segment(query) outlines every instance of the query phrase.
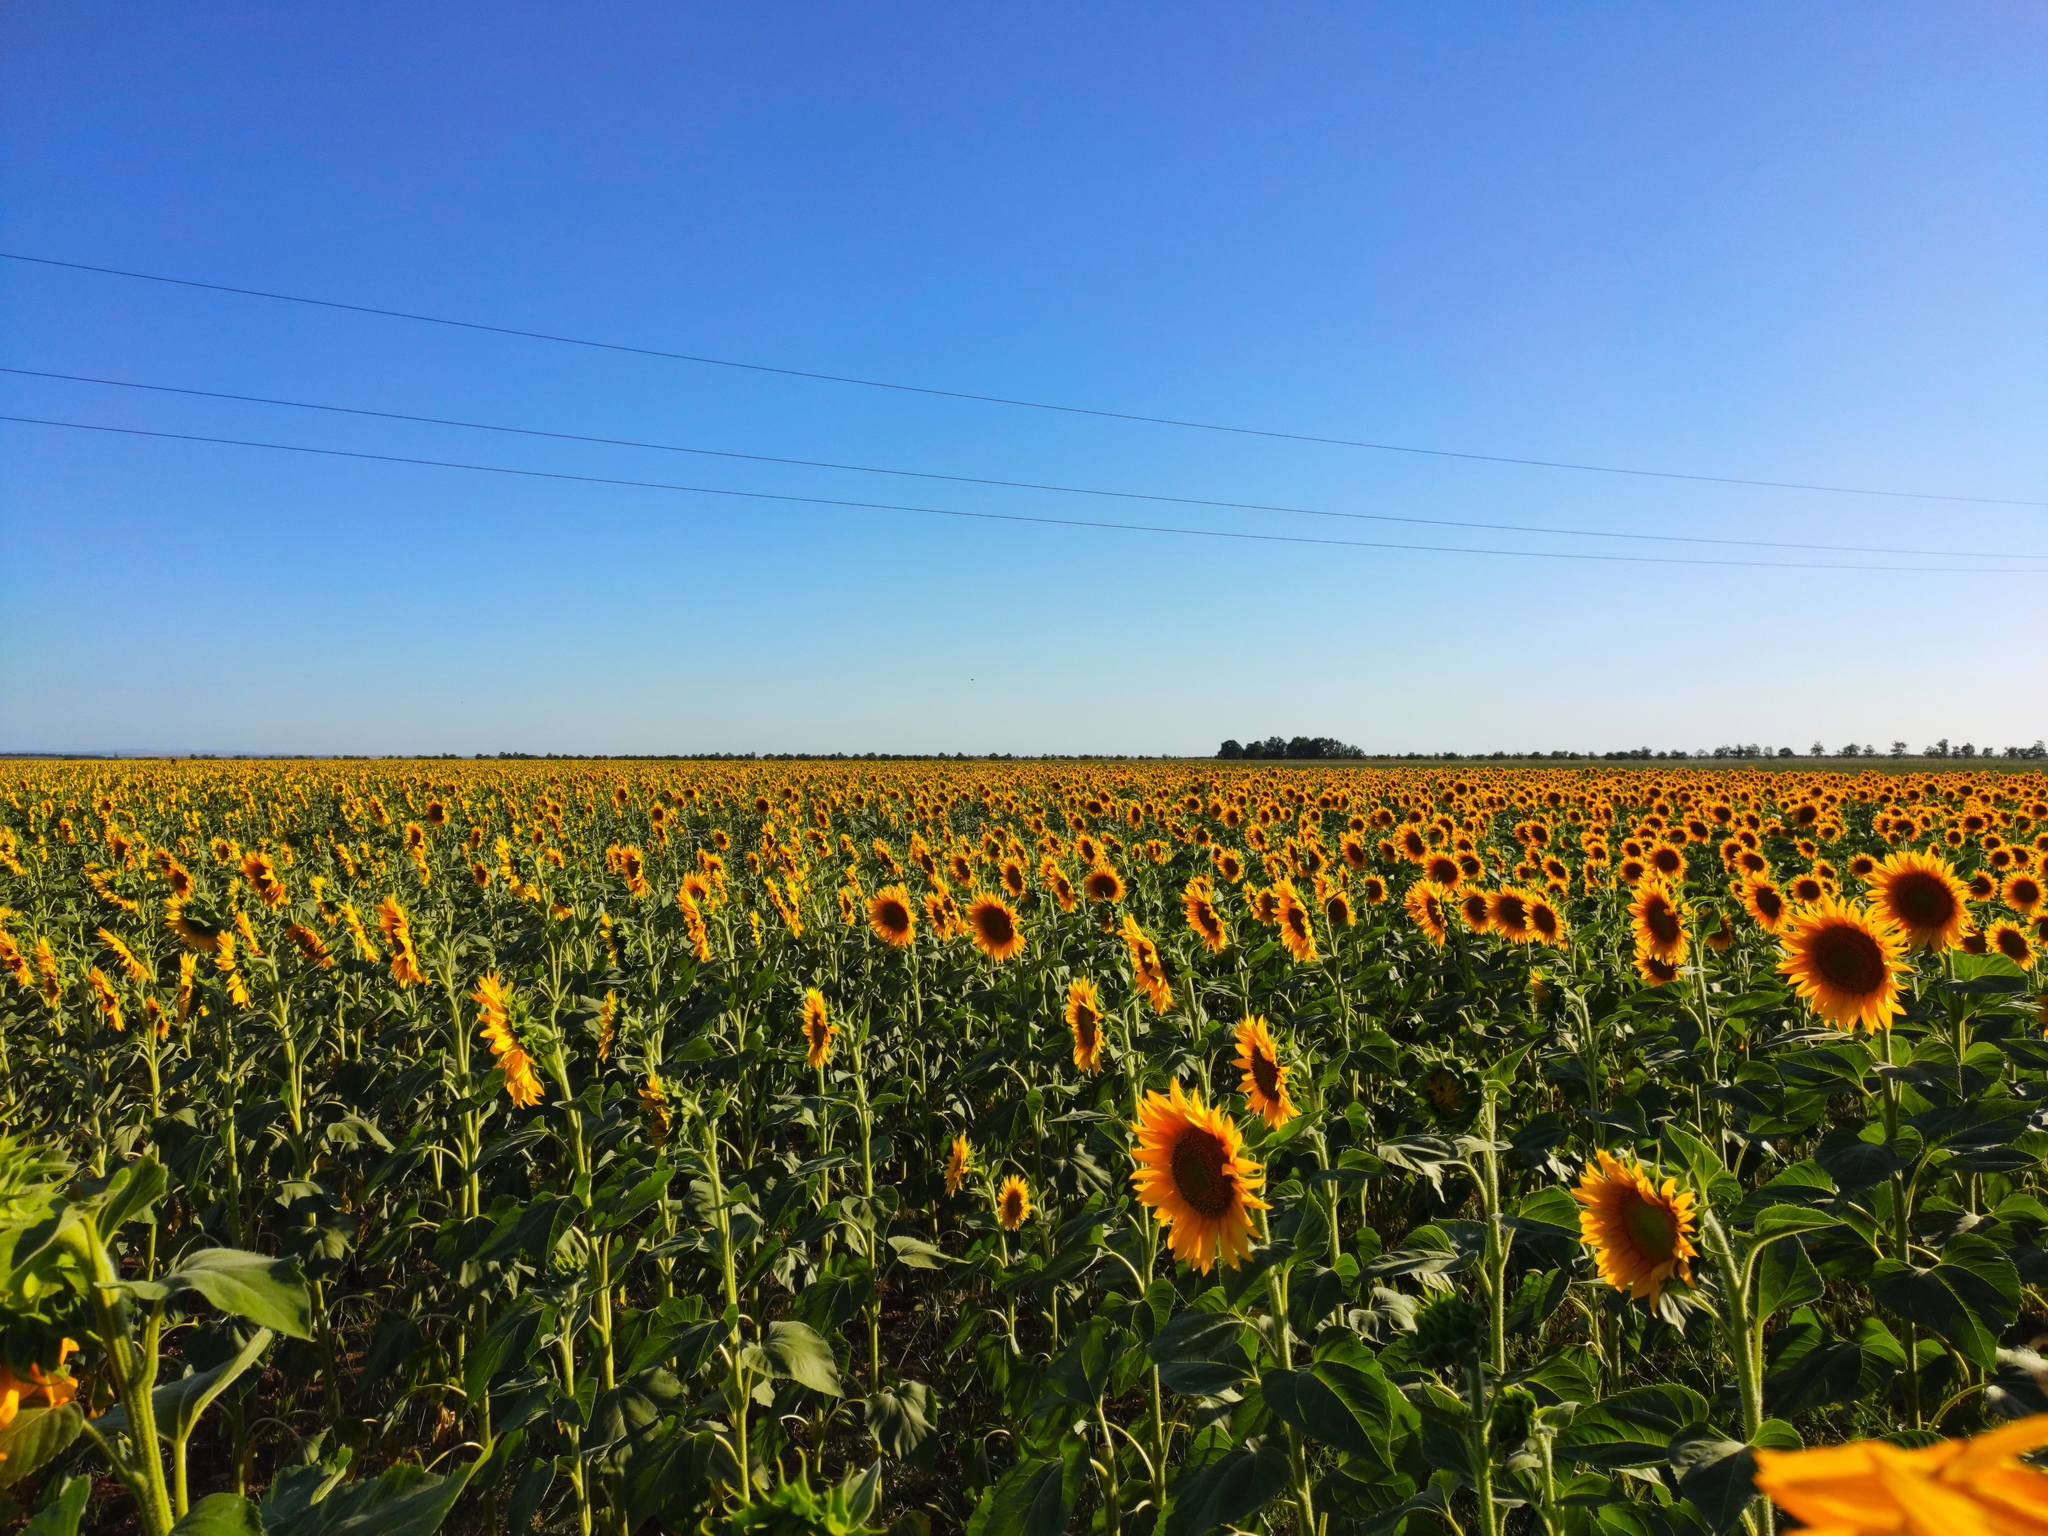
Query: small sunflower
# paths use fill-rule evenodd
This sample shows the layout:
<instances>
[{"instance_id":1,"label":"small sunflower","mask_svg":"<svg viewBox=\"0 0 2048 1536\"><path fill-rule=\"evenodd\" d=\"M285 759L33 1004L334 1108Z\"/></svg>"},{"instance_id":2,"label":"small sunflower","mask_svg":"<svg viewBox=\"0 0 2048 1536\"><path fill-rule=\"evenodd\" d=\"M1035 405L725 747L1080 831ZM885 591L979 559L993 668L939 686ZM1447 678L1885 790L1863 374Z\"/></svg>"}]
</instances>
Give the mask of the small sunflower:
<instances>
[{"instance_id":1,"label":"small sunflower","mask_svg":"<svg viewBox=\"0 0 2048 1536\"><path fill-rule=\"evenodd\" d=\"M1441 946L1447 941L1450 911L1448 903L1449 893L1442 888L1422 881L1411 886L1404 900L1405 910L1426 938L1434 945Z\"/></svg>"},{"instance_id":2,"label":"small sunflower","mask_svg":"<svg viewBox=\"0 0 2048 1536\"><path fill-rule=\"evenodd\" d=\"M2006 877L2001 893L2004 903L2024 916L2031 916L2044 902L2044 888L2041 879L2031 872L2022 870Z\"/></svg>"},{"instance_id":3,"label":"small sunflower","mask_svg":"<svg viewBox=\"0 0 2048 1536\"><path fill-rule=\"evenodd\" d=\"M975 945L996 962L1005 961L1021 953L1026 945L1013 910L1002 898L982 892L974 897L965 916Z\"/></svg>"},{"instance_id":4,"label":"small sunflower","mask_svg":"<svg viewBox=\"0 0 2048 1536\"><path fill-rule=\"evenodd\" d=\"M1752 877L1743 881L1737 890L1746 912L1767 932L1778 933L1784 930L1791 918L1791 907L1776 884L1767 878Z\"/></svg>"},{"instance_id":5,"label":"small sunflower","mask_svg":"<svg viewBox=\"0 0 2048 1536\"><path fill-rule=\"evenodd\" d=\"M803 994L800 1018L802 1031L807 1047L806 1064L813 1068L822 1068L829 1060L838 1026L829 1020L826 1001L818 988L807 988Z\"/></svg>"},{"instance_id":6,"label":"small sunflower","mask_svg":"<svg viewBox=\"0 0 2048 1536\"><path fill-rule=\"evenodd\" d=\"M1206 1107L1200 1095L1186 1095L1177 1080L1170 1083L1170 1095L1148 1092L1138 1109L1132 1180L1138 1198L1169 1231L1171 1252L1206 1275L1219 1259L1233 1269L1251 1252L1251 1211L1270 1208L1255 1192L1264 1184L1261 1165L1242 1156L1242 1138L1236 1126L1219 1110Z\"/></svg>"},{"instance_id":7,"label":"small sunflower","mask_svg":"<svg viewBox=\"0 0 2048 1536\"><path fill-rule=\"evenodd\" d=\"M1530 918L1530 897L1527 892L1513 888L1506 888L1489 894L1487 911L1489 927L1513 944L1530 943L1536 936Z\"/></svg>"},{"instance_id":8,"label":"small sunflower","mask_svg":"<svg viewBox=\"0 0 2048 1536\"><path fill-rule=\"evenodd\" d=\"M1533 941L1561 947L1568 939L1569 928L1562 914L1546 895L1532 893L1528 899L1528 921Z\"/></svg>"},{"instance_id":9,"label":"small sunflower","mask_svg":"<svg viewBox=\"0 0 2048 1536\"><path fill-rule=\"evenodd\" d=\"M1081 883L1081 891L1091 901L1104 904L1113 904L1120 901L1125 893L1125 883L1115 869L1105 864L1094 866L1084 877Z\"/></svg>"},{"instance_id":10,"label":"small sunflower","mask_svg":"<svg viewBox=\"0 0 2048 1536\"><path fill-rule=\"evenodd\" d=\"M1639 951L1635 957L1635 966L1640 977L1650 986L1654 987L1668 984L1678 976L1682 963L1663 960L1650 953Z\"/></svg>"},{"instance_id":11,"label":"small sunflower","mask_svg":"<svg viewBox=\"0 0 2048 1536\"><path fill-rule=\"evenodd\" d=\"M1297 962L1308 963L1317 959L1317 946L1309 909L1303 902L1290 881L1280 881L1275 888L1279 906L1277 914L1282 943Z\"/></svg>"},{"instance_id":12,"label":"small sunflower","mask_svg":"<svg viewBox=\"0 0 2048 1536\"><path fill-rule=\"evenodd\" d=\"M1465 877L1457 859L1448 853L1432 853L1421 861L1422 878L1432 883L1451 889L1456 888Z\"/></svg>"},{"instance_id":13,"label":"small sunflower","mask_svg":"<svg viewBox=\"0 0 2048 1536\"><path fill-rule=\"evenodd\" d=\"M908 946L914 938L916 922L914 910L907 889L901 885L891 885L878 890L868 903L867 910L870 927L877 936L890 946L899 948Z\"/></svg>"},{"instance_id":14,"label":"small sunflower","mask_svg":"<svg viewBox=\"0 0 2048 1536\"><path fill-rule=\"evenodd\" d=\"M1230 944L1228 927L1215 904L1213 889L1206 878L1197 875L1187 883L1183 893L1183 909L1188 924L1200 937L1205 948L1218 954Z\"/></svg>"},{"instance_id":15,"label":"small sunflower","mask_svg":"<svg viewBox=\"0 0 2048 1536\"><path fill-rule=\"evenodd\" d=\"M1367 904L1376 905L1383 904L1388 898L1388 889L1385 881L1379 875L1367 875L1360 882L1360 891Z\"/></svg>"},{"instance_id":16,"label":"small sunflower","mask_svg":"<svg viewBox=\"0 0 2048 1536\"><path fill-rule=\"evenodd\" d=\"M1032 1213L1032 1204L1028 1187L1024 1179L1016 1175L1010 1175L1005 1179L996 1196L997 1220L1004 1230L1014 1232L1020 1228Z\"/></svg>"},{"instance_id":17,"label":"small sunflower","mask_svg":"<svg viewBox=\"0 0 2048 1536\"><path fill-rule=\"evenodd\" d=\"M2000 922L1991 927L1986 936L1988 950L2003 956L2024 970L2032 967L2035 956L2025 931L2015 924Z\"/></svg>"},{"instance_id":18,"label":"small sunflower","mask_svg":"<svg viewBox=\"0 0 2048 1536\"><path fill-rule=\"evenodd\" d=\"M1679 1190L1675 1179L1665 1179L1661 1187L1632 1159L1624 1160L1602 1150L1586 1168L1572 1194L1581 1207L1581 1238L1593 1251L1599 1276L1617 1290L1627 1291L1633 1299L1657 1300L1664 1285L1674 1276L1690 1281L1689 1260L1698 1253L1690 1239L1696 1227L1693 1193Z\"/></svg>"},{"instance_id":19,"label":"small sunflower","mask_svg":"<svg viewBox=\"0 0 2048 1536\"><path fill-rule=\"evenodd\" d=\"M1338 928L1354 926L1355 914L1348 893L1341 889L1332 889L1322 898L1325 920L1333 935Z\"/></svg>"},{"instance_id":20,"label":"small sunflower","mask_svg":"<svg viewBox=\"0 0 2048 1536\"><path fill-rule=\"evenodd\" d=\"M956 1136L951 1142L943 1175L947 1196L957 1195L960 1187L972 1165L973 1152L968 1137L963 1133Z\"/></svg>"},{"instance_id":21,"label":"small sunflower","mask_svg":"<svg viewBox=\"0 0 2048 1536\"><path fill-rule=\"evenodd\" d=\"M1288 1068L1281 1062L1278 1046L1262 1017L1252 1014L1238 1025L1235 1034L1238 1066L1241 1072L1240 1090L1255 1111L1261 1114L1270 1128L1278 1128L1299 1113L1287 1092Z\"/></svg>"},{"instance_id":22,"label":"small sunflower","mask_svg":"<svg viewBox=\"0 0 2048 1536\"><path fill-rule=\"evenodd\" d=\"M1076 1067L1089 1072L1101 1071L1103 1048L1101 1027L1102 1014L1097 986L1091 979L1076 979L1069 985L1065 1010L1065 1018L1073 1038L1073 1060Z\"/></svg>"},{"instance_id":23,"label":"small sunflower","mask_svg":"<svg viewBox=\"0 0 2048 1536\"><path fill-rule=\"evenodd\" d=\"M1490 926L1491 893L1476 889L1469 889L1459 898L1458 909L1469 929L1476 933L1485 933Z\"/></svg>"},{"instance_id":24,"label":"small sunflower","mask_svg":"<svg viewBox=\"0 0 2048 1536\"><path fill-rule=\"evenodd\" d=\"M1872 1029L1889 1027L1892 1017L1904 1011L1897 974L1907 940L1885 917L1830 898L1798 912L1781 942L1785 957L1777 968L1793 980L1796 989L1824 1019L1843 1029L1866 1023Z\"/></svg>"}]
</instances>

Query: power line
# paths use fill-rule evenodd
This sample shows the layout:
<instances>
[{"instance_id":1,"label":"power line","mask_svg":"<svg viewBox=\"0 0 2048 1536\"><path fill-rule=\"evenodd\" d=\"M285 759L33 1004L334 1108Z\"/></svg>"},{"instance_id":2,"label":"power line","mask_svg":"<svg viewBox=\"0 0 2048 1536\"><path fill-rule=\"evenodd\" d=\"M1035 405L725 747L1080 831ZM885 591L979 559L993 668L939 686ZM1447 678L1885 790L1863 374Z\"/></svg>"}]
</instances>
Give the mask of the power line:
<instances>
[{"instance_id":1,"label":"power line","mask_svg":"<svg viewBox=\"0 0 2048 1536\"><path fill-rule=\"evenodd\" d=\"M1772 570L1817 570L1901 574L2041 575L2046 573L2006 568L1877 566L1805 562L1776 562L1402 544L1276 534L1132 524L806 496L576 474L298 445L0 414L0 421L76 430L559 481L848 509L905 512L976 520L1219 539L1381 550L1674 566L1698 566Z\"/></svg>"},{"instance_id":2,"label":"power line","mask_svg":"<svg viewBox=\"0 0 2048 1536\"><path fill-rule=\"evenodd\" d=\"M2048 555L1874 546L1850 546L1491 523L1253 503L1023 481L778 456L494 424L374 409L70 374L0 365L0 373L109 387L497 433L593 445L631 448L752 462L994 487L1230 510L1242 510L1483 531L1852 554L1990 559L2045 560Z\"/></svg>"},{"instance_id":3,"label":"power line","mask_svg":"<svg viewBox=\"0 0 2048 1536\"><path fill-rule=\"evenodd\" d=\"M938 398L1190 430L1418 456L1589 473L1784 490L2001 506L2048 507L2048 500L1972 496L1770 480L1520 457L1341 438L1167 417L887 381L707 356L412 312L0 251L0 259L235 295L708 366Z\"/></svg>"}]
</instances>

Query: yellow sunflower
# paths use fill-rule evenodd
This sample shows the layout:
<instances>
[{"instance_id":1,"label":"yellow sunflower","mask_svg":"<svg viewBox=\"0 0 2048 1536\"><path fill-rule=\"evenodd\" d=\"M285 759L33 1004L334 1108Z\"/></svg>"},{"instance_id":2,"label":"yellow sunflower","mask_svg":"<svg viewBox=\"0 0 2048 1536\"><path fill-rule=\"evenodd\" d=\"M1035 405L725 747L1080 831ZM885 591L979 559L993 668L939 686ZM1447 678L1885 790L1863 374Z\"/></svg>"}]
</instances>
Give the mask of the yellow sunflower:
<instances>
[{"instance_id":1,"label":"yellow sunflower","mask_svg":"<svg viewBox=\"0 0 2048 1536\"><path fill-rule=\"evenodd\" d=\"M1791 919L1791 909L1781 890L1768 878L1753 875L1736 887L1745 910L1768 933L1782 932Z\"/></svg>"},{"instance_id":2,"label":"yellow sunflower","mask_svg":"<svg viewBox=\"0 0 2048 1536\"><path fill-rule=\"evenodd\" d=\"M2048 1443L2048 1415L2036 1415L2014 1421L1967 1440L1948 1440L1908 1451L1878 1440L1793 1451L1755 1450L1755 1488L1811 1530L1837 1536L1876 1536L1876 1532L1931 1536L1936 1533L1996 1533L2000 1536L2031 1536L2048 1529L2048 1477L2019 1457Z\"/></svg>"},{"instance_id":3,"label":"yellow sunflower","mask_svg":"<svg viewBox=\"0 0 2048 1536\"><path fill-rule=\"evenodd\" d=\"M996 1196L997 1219L1005 1231L1017 1231L1033 1212L1028 1186L1023 1178L1012 1174L1005 1179Z\"/></svg>"},{"instance_id":4,"label":"yellow sunflower","mask_svg":"<svg viewBox=\"0 0 2048 1536\"><path fill-rule=\"evenodd\" d=\"M2031 916L2044 900L2044 890L2042 880L2031 872L2023 870L2007 876L2002 888L2002 898L2007 905L2024 916Z\"/></svg>"},{"instance_id":5,"label":"yellow sunflower","mask_svg":"<svg viewBox=\"0 0 2048 1536\"><path fill-rule=\"evenodd\" d=\"M1873 1029L1889 1027L1892 1017L1903 1012L1897 973L1907 940L1890 921L1861 907L1829 898L1795 913L1789 932L1780 939L1785 957L1778 967L1819 1015L1838 1027L1851 1029L1861 1022Z\"/></svg>"},{"instance_id":6,"label":"yellow sunflower","mask_svg":"<svg viewBox=\"0 0 2048 1536\"><path fill-rule=\"evenodd\" d=\"M1099 903L1112 904L1121 900L1125 892L1125 885L1120 875L1110 866L1103 864L1092 868L1083 878L1080 887L1089 900Z\"/></svg>"},{"instance_id":7,"label":"yellow sunflower","mask_svg":"<svg viewBox=\"0 0 2048 1536\"><path fill-rule=\"evenodd\" d=\"M2026 934L2019 926L2006 922L2001 922L1994 925L1986 935L1988 951L2004 956L2022 969L2029 969L2034 963L2034 954Z\"/></svg>"},{"instance_id":8,"label":"yellow sunflower","mask_svg":"<svg viewBox=\"0 0 2048 1536\"><path fill-rule=\"evenodd\" d=\"M1102 1015L1096 983L1087 979L1077 979L1070 983L1065 1009L1065 1018L1073 1037L1073 1061L1078 1068L1092 1072L1101 1071L1103 1042L1100 1026Z\"/></svg>"},{"instance_id":9,"label":"yellow sunflower","mask_svg":"<svg viewBox=\"0 0 2048 1536\"><path fill-rule=\"evenodd\" d=\"M821 1068L829 1061L838 1025L829 1021L825 999L818 988L809 988L804 991L801 1006L801 1027L807 1046L806 1064L813 1068Z\"/></svg>"},{"instance_id":10,"label":"yellow sunflower","mask_svg":"<svg viewBox=\"0 0 2048 1536\"><path fill-rule=\"evenodd\" d=\"M1545 895L1531 894L1528 899L1528 921L1533 941L1561 947L1567 940L1569 933L1568 925L1559 910Z\"/></svg>"},{"instance_id":11,"label":"yellow sunflower","mask_svg":"<svg viewBox=\"0 0 2048 1536\"><path fill-rule=\"evenodd\" d=\"M1483 890L1472 889L1465 892L1459 899L1458 908L1468 928L1477 933L1485 933L1490 925L1491 894Z\"/></svg>"},{"instance_id":12,"label":"yellow sunflower","mask_svg":"<svg viewBox=\"0 0 2048 1536\"><path fill-rule=\"evenodd\" d=\"M1638 888L1636 896L1629 909L1637 952L1674 965L1682 964L1688 952L1683 910L1667 886L1653 879L1645 879Z\"/></svg>"},{"instance_id":13,"label":"yellow sunflower","mask_svg":"<svg viewBox=\"0 0 2048 1536\"><path fill-rule=\"evenodd\" d=\"M877 936L892 947L906 947L914 938L916 920L909 893L902 885L891 885L881 889L869 900L867 910L870 927Z\"/></svg>"},{"instance_id":14,"label":"yellow sunflower","mask_svg":"<svg viewBox=\"0 0 2048 1536\"><path fill-rule=\"evenodd\" d=\"M1238 1025L1235 1034L1238 1066L1241 1072L1240 1090L1255 1111L1262 1115L1269 1127L1278 1128L1299 1113L1287 1091L1288 1068L1281 1062L1278 1046L1263 1018L1257 1015L1250 1015Z\"/></svg>"},{"instance_id":15,"label":"yellow sunflower","mask_svg":"<svg viewBox=\"0 0 2048 1536\"><path fill-rule=\"evenodd\" d=\"M1487 912L1489 927L1512 943L1523 944L1531 942L1536 936L1530 917L1530 897L1527 892L1513 888L1506 888L1489 894Z\"/></svg>"},{"instance_id":16,"label":"yellow sunflower","mask_svg":"<svg viewBox=\"0 0 2048 1536\"><path fill-rule=\"evenodd\" d=\"M974 896L966 916L974 944L993 960L1000 962L1014 957L1023 951L1025 943L1013 909L999 897L986 892Z\"/></svg>"},{"instance_id":17,"label":"yellow sunflower","mask_svg":"<svg viewBox=\"0 0 2048 1536\"><path fill-rule=\"evenodd\" d=\"M1407 913L1431 944L1442 946L1447 940L1449 915L1448 892L1427 882L1417 882L1409 888L1403 904Z\"/></svg>"},{"instance_id":18,"label":"yellow sunflower","mask_svg":"<svg viewBox=\"0 0 2048 1536\"><path fill-rule=\"evenodd\" d=\"M1255 1192L1264 1184L1260 1164L1242 1156L1242 1138L1236 1126L1219 1110L1206 1107L1199 1093L1189 1097L1174 1080L1168 1096L1150 1091L1138 1107L1132 1180L1139 1200L1168 1228L1170 1251L1206 1275L1218 1260L1234 1269L1249 1254L1252 1234L1251 1212L1270 1208Z\"/></svg>"},{"instance_id":19,"label":"yellow sunflower","mask_svg":"<svg viewBox=\"0 0 2048 1536\"><path fill-rule=\"evenodd\" d=\"M1308 963L1317 959L1317 946L1309 909L1303 902L1290 881L1283 880L1276 885L1275 892L1278 899L1278 924L1283 945L1297 962Z\"/></svg>"},{"instance_id":20,"label":"yellow sunflower","mask_svg":"<svg viewBox=\"0 0 2048 1536\"><path fill-rule=\"evenodd\" d=\"M1586 1168L1572 1194L1581 1207L1581 1238L1593 1251L1599 1276L1616 1289L1628 1291L1632 1299L1658 1300L1662 1288L1674 1275L1690 1281L1689 1261L1697 1252L1690 1239L1695 1229L1694 1196L1678 1189L1675 1179L1666 1179L1660 1187L1633 1159L1623 1160L1603 1150Z\"/></svg>"},{"instance_id":21,"label":"yellow sunflower","mask_svg":"<svg viewBox=\"0 0 2048 1536\"><path fill-rule=\"evenodd\" d=\"M1219 953L1229 945L1228 928L1214 901L1213 889L1206 877L1196 876L1187 883L1183 895L1183 908L1188 924L1200 937L1205 948L1214 953Z\"/></svg>"},{"instance_id":22,"label":"yellow sunflower","mask_svg":"<svg viewBox=\"0 0 2048 1536\"><path fill-rule=\"evenodd\" d=\"M956 1195L972 1164L972 1150L968 1137L963 1133L956 1136L950 1145L943 1177L948 1196Z\"/></svg>"},{"instance_id":23,"label":"yellow sunflower","mask_svg":"<svg viewBox=\"0 0 2048 1536\"><path fill-rule=\"evenodd\" d=\"M1668 984L1676 978L1680 970L1680 964L1659 959L1654 955L1638 950L1634 961L1638 974L1651 987Z\"/></svg>"}]
</instances>

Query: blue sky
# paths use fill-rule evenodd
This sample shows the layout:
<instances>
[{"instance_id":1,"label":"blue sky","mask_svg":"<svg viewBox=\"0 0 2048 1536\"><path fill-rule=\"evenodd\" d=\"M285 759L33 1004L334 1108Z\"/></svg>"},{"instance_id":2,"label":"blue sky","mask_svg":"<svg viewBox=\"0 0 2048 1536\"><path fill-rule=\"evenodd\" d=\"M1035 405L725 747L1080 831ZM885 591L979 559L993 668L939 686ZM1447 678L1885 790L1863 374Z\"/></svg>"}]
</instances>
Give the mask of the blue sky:
<instances>
[{"instance_id":1,"label":"blue sky","mask_svg":"<svg viewBox=\"0 0 2048 1536\"><path fill-rule=\"evenodd\" d=\"M0 10L0 249L834 373L1347 438L1730 475L2048 501L2048 17L2035 5L830 7L78 5ZM1165 537L584 486L0 424L0 749L434 752L788 750L1211 752L1224 735L1329 734L1384 751L2034 739L2048 731L2048 574L1914 574L1626 564ZM2048 555L2048 510L1799 493L1475 464L1013 410L511 340L0 261L0 365L803 458L1353 512L1696 536ZM1859 562L1861 557L1649 545L1123 503L552 443L0 375L0 413L800 495L1395 543Z\"/></svg>"}]
</instances>

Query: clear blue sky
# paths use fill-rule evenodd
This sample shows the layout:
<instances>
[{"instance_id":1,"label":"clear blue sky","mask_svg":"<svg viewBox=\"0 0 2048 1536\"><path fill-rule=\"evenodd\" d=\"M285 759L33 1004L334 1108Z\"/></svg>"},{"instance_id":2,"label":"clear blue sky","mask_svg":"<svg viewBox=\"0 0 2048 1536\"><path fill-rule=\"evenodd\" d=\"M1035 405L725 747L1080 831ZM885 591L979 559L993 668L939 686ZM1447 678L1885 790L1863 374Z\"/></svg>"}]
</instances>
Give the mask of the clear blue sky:
<instances>
[{"instance_id":1,"label":"clear blue sky","mask_svg":"<svg viewBox=\"0 0 2048 1536\"><path fill-rule=\"evenodd\" d=\"M0 9L0 249L845 374L1345 437L1720 474L2048 500L2048 15L2037 4L1628 6L168 6L75 4ZM2025 744L2048 731L2048 575L1881 574L1616 564L1193 539L711 499L0 425L0 749L259 751L893 750L1210 752L1224 735L1332 734L1380 751L1956 739ZM0 262L0 364L787 456L1407 516L1759 539L2048 553L2048 510L1800 494L1462 463L1046 415L563 348ZM532 441L0 376L0 413L862 500L1394 542L1617 552L1630 544L1077 499Z\"/></svg>"}]
</instances>

